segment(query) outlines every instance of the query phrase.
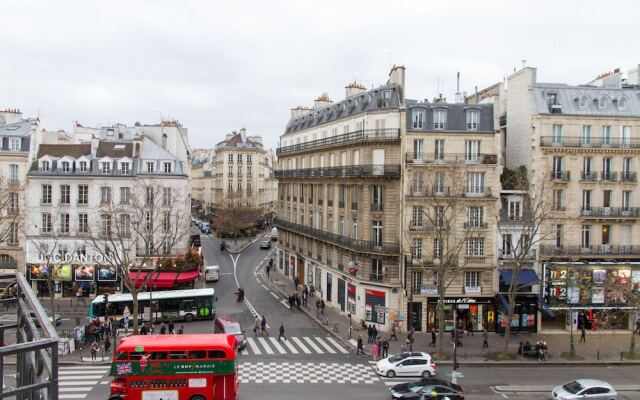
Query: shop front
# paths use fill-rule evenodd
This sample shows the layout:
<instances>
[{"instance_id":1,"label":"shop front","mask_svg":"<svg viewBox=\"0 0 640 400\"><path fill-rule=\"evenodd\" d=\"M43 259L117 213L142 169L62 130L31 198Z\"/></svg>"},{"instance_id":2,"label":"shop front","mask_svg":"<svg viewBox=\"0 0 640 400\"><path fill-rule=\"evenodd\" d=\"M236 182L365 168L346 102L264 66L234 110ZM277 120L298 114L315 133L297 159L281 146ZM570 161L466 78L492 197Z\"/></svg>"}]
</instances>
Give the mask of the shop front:
<instances>
[{"instance_id":1,"label":"shop front","mask_svg":"<svg viewBox=\"0 0 640 400\"><path fill-rule=\"evenodd\" d=\"M57 297L75 297L79 289L82 291L83 296L88 297L106 293L116 293L119 280L116 272L112 270L109 266L92 264L75 264L60 262L62 263L31 263L27 264L28 278L36 287L38 294L42 296L49 295L48 279L51 272L53 279L53 288L54 292Z\"/></svg>"},{"instance_id":2,"label":"shop front","mask_svg":"<svg viewBox=\"0 0 640 400\"><path fill-rule=\"evenodd\" d=\"M452 331L455 323L454 314L458 324L466 330L470 328L474 331L482 331L485 325L489 331L495 331L496 319L496 306L492 297L444 297L443 312L445 331L449 332ZM439 300L438 297L429 297L427 301L427 331L433 329L438 330L439 324L437 313L437 309Z\"/></svg>"},{"instance_id":3,"label":"shop front","mask_svg":"<svg viewBox=\"0 0 640 400\"><path fill-rule=\"evenodd\" d=\"M532 269L528 268L524 268L517 273L517 293L515 299L515 305L510 330L512 332L526 332L533 333L537 332L537 320L538 304L540 300L540 295L531 290L539 284L540 280L536 272ZM496 330L498 332L504 332L509 311L509 288L511 284L514 272L511 268L500 271L499 290L495 300L498 304Z\"/></svg>"},{"instance_id":4,"label":"shop front","mask_svg":"<svg viewBox=\"0 0 640 400\"><path fill-rule=\"evenodd\" d=\"M199 278L199 271L195 270L196 271L185 271L177 272L157 271L147 272L143 271L139 272L130 272L131 280L135 283L136 289L145 284L145 290L149 288L156 289L193 289L195 281ZM151 277L147 276L151 273Z\"/></svg>"},{"instance_id":5,"label":"shop front","mask_svg":"<svg viewBox=\"0 0 640 400\"><path fill-rule=\"evenodd\" d=\"M382 291L367 289L365 291L365 321L371 323L384 325L386 322L386 293Z\"/></svg>"},{"instance_id":6,"label":"shop front","mask_svg":"<svg viewBox=\"0 0 640 400\"><path fill-rule=\"evenodd\" d=\"M640 291L640 266L636 263L549 263L544 265L543 270L544 281L543 286L543 298L544 302L552 312L554 319L543 313L541 321L543 330L570 330L573 323L573 329L580 329L584 326L586 330L628 330L633 329L633 323L636 313L636 305L631 303L628 298L629 293Z\"/></svg>"}]
</instances>

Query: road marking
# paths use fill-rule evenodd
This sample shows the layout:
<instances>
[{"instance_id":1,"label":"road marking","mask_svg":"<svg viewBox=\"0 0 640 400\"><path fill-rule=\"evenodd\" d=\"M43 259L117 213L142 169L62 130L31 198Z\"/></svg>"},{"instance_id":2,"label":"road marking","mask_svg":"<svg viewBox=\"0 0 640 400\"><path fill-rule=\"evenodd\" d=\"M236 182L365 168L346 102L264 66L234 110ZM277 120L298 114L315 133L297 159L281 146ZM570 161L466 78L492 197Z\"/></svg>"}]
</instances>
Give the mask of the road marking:
<instances>
[{"instance_id":1,"label":"road marking","mask_svg":"<svg viewBox=\"0 0 640 400\"><path fill-rule=\"evenodd\" d=\"M257 355L261 355L262 353L257 346L253 338L247 337L247 341L253 352Z\"/></svg>"},{"instance_id":2,"label":"road marking","mask_svg":"<svg viewBox=\"0 0 640 400\"><path fill-rule=\"evenodd\" d=\"M71 386L86 385L90 385L92 386L98 383L98 380L78 380L74 381L61 381L59 382L59 386Z\"/></svg>"},{"instance_id":3,"label":"road marking","mask_svg":"<svg viewBox=\"0 0 640 400\"><path fill-rule=\"evenodd\" d=\"M82 387L62 388L58 388L59 392L82 392L86 391L87 392L91 391L93 387L92 386L88 386L86 387Z\"/></svg>"},{"instance_id":4,"label":"road marking","mask_svg":"<svg viewBox=\"0 0 640 400\"><path fill-rule=\"evenodd\" d=\"M240 350L239 351L240 354L243 355L248 355L248 352L245 347L244 349Z\"/></svg>"},{"instance_id":5,"label":"road marking","mask_svg":"<svg viewBox=\"0 0 640 400\"><path fill-rule=\"evenodd\" d=\"M315 337L316 340L331 354L335 354L336 352L335 350L324 342L323 338L319 337Z\"/></svg>"},{"instance_id":6,"label":"road marking","mask_svg":"<svg viewBox=\"0 0 640 400\"><path fill-rule=\"evenodd\" d=\"M290 343L290 340L286 340L284 343L291 353L295 354L299 354L298 350Z\"/></svg>"},{"instance_id":7,"label":"road marking","mask_svg":"<svg viewBox=\"0 0 640 400\"><path fill-rule=\"evenodd\" d=\"M311 338L307 337L303 337L303 338L316 352L320 354L324 354L324 353L321 348L317 346Z\"/></svg>"},{"instance_id":8,"label":"road marking","mask_svg":"<svg viewBox=\"0 0 640 400\"><path fill-rule=\"evenodd\" d=\"M279 296L272 292L269 292L274 298L279 299Z\"/></svg>"},{"instance_id":9,"label":"road marking","mask_svg":"<svg viewBox=\"0 0 640 400\"><path fill-rule=\"evenodd\" d=\"M274 352L268 344L267 340L264 338L259 338L258 341L260 344L264 349L267 354L272 355L274 354Z\"/></svg>"},{"instance_id":10,"label":"road marking","mask_svg":"<svg viewBox=\"0 0 640 400\"><path fill-rule=\"evenodd\" d=\"M101 385L105 385L111 383L107 380L102 381L100 383Z\"/></svg>"},{"instance_id":11,"label":"road marking","mask_svg":"<svg viewBox=\"0 0 640 400\"><path fill-rule=\"evenodd\" d=\"M281 301L281 305L282 303L285 307L290 309L289 303L288 305L287 303L284 299L282 300ZM276 298L279 296L274 295L275 298L276 296Z\"/></svg>"},{"instance_id":12,"label":"road marking","mask_svg":"<svg viewBox=\"0 0 640 400\"><path fill-rule=\"evenodd\" d=\"M59 377L60 381L68 380L83 379L98 379L102 378L104 374L96 375L86 375L82 373L74 373L74 375L68 375L70 376L60 374Z\"/></svg>"},{"instance_id":13,"label":"road marking","mask_svg":"<svg viewBox=\"0 0 640 400\"><path fill-rule=\"evenodd\" d=\"M88 395L86 394L61 394L57 397L60 399L83 399Z\"/></svg>"},{"instance_id":14,"label":"road marking","mask_svg":"<svg viewBox=\"0 0 640 400\"><path fill-rule=\"evenodd\" d=\"M263 283L261 286L266 290L268 291L269 289L270 288L266 287Z\"/></svg>"},{"instance_id":15,"label":"road marking","mask_svg":"<svg viewBox=\"0 0 640 400\"><path fill-rule=\"evenodd\" d=\"M254 275L257 279L258 276L256 271L254 271Z\"/></svg>"},{"instance_id":16,"label":"road marking","mask_svg":"<svg viewBox=\"0 0 640 400\"><path fill-rule=\"evenodd\" d=\"M257 271L258 270L260 266L259 265L255 267L254 270L255 271Z\"/></svg>"},{"instance_id":17,"label":"road marking","mask_svg":"<svg viewBox=\"0 0 640 400\"><path fill-rule=\"evenodd\" d=\"M507 395L496 390L495 387L490 387L491 390L496 394L500 394L503 398L507 399L508 397Z\"/></svg>"},{"instance_id":18,"label":"road marking","mask_svg":"<svg viewBox=\"0 0 640 400\"><path fill-rule=\"evenodd\" d=\"M300 339L296 337L292 337L291 339L295 342L302 351L307 354L310 354L311 352L303 343Z\"/></svg>"},{"instance_id":19,"label":"road marking","mask_svg":"<svg viewBox=\"0 0 640 400\"><path fill-rule=\"evenodd\" d=\"M345 353L349 353L349 351L347 350L339 344L336 340L331 337L326 337L326 338L329 342L333 344L333 346L337 348L340 352Z\"/></svg>"},{"instance_id":20,"label":"road marking","mask_svg":"<svg viewBox=\"0 0 640 400\"><path fill-rule=\"evenodd\" d=\"M271 337L269 338L274 347L281 353L279 354L287 354L285 349L281 346L278 340L274 337Z\"/></svg>"}]
</instances>

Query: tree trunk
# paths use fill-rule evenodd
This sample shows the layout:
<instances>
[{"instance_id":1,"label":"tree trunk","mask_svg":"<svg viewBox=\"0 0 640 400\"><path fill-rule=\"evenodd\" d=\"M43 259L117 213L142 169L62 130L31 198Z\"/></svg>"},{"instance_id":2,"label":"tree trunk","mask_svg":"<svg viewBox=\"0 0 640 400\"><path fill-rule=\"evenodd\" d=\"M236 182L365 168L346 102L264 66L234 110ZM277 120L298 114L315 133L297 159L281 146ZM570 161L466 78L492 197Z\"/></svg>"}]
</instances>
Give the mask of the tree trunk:
<instances>
[{"instance_id":1,"label":"tree trunk","mask_svg":"<svg viewBox=\"0 0 640 400\"><path fill-rule=\"evenodd\" d=\"M49 277L47 280L49 292L50 307L52 315L52 321L51 321L55 329L56 314L55 309L55 293L54 289L55 285L52 274L53 272L49 269L48 268L49 273ZM45 316L46 319L49 316Z\"/></svg>"},{"instance_id":2,"label":"tree trunk","mask_svg":"<svg viewBox=\"0 0 640 400\"><path fill-rule=\"evenodd\" d=\"M138 323L138 290L133 290L135 291L131 291L132 297L132 308L131 312L133 328L133 334L137 335L139 331L138 328L139 324ZM153 321L150 322L153 323Z\"/></svg>"},{"instance_id":3,"label":"tree trunk","mask_svg":"<svg viewBox=\"0 0 640 400\"><path fill-rule=\"evenodd\" d=\"M632 331L630 343L629 353L632 358L635 354L635 332L633 329Z\"/></svg>"},{"instance_id":4,"label":"tree trunk","mask_svg":"<svg viewBox=\"0 0 640 400\"><path fill-rule=\"evenodd\" d=\"M443 280L439 276L438 283L438 291L439 297L437 307L438 329L438 335L439 339L438 348L438 354L442 355L444 348L444 332L445 328L444 319L444 297L445 297ZM455 326L455 320L454 322L454 328Z\"/></svg>"}]
</instances>

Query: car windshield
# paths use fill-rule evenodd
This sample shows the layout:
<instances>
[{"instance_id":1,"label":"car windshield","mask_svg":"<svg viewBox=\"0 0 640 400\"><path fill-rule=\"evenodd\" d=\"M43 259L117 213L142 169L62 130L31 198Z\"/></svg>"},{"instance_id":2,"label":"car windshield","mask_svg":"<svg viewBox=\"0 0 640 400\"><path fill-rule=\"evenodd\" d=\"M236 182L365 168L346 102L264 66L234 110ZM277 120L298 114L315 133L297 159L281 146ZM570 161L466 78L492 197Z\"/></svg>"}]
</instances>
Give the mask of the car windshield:
<instances>
[{"instance_id":1,"label":"car windshield","mask_svg":"<svg viewBox=\"0 0 640 400\"><path fill-rule=\"evenodd\" d=\"M407 383L407 387L409 390L416 391L420 390L424 385L421 381L415 381L408 384Z\"/></svg>"},{"instance_id":2,"label":"car windshield","mask_svg":"<svg viewBox=\"0 0 640 400\"><path fill-rule=\"evenodd\" d=\"M410 355L408 354L400 354L396 355L391 357L390 356L388 360L393 363L400 361L408 357Z\"/></svg>"},{"instance_id":3,"label":"car windshield","mask_svg":"<svg viewBox=\"0 0 640 400\"><path fill-rule=\"evenodd\" d=\"M238 334L242 334L242 331L240 325L237 323L232 323L227 325L226 333L237 335Z\"/></svg>"},{"instance_id":4,"label":"car windshield","mask_svg":"<svg viewBox=\"0 0 640 400\"><path fill-rule=\"evenodd\" d=\"M585 388L582 385L576 381L572 381L562 386L563 389L568 392L572 394L576 394Z\"/></svg>"}]
</instances>

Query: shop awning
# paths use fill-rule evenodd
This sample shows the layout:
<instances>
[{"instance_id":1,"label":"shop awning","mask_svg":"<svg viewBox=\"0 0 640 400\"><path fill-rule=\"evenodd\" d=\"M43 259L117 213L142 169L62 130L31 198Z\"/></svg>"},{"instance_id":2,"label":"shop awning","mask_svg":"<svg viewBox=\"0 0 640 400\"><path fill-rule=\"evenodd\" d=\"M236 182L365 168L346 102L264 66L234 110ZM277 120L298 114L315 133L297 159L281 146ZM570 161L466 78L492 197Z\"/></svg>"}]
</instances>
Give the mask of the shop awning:
<instances>
[{"instance_id":1,"label":"shop awning","mask_svg":"<svg viewBox=\"0 0 640 400\"><path fill-rule=\"evenodd\" d=\"M555 315L554 311L550 308L545 299L540 295L539 296L539 308L548 318L555 319Z\"/></svg>"},{"instance_id":2,"label":"shop awning","mask_svg":"<svg viewBox=\"0 0 640 400\"><path fill-rule=\"evenodd\" d=\"M505 310L505 314L509 314L509 304L508 300L504 294L500 293L498 293L498 298L503 306Z\"/></svg>"},{"instance_id":3,"label":"shop awning","mask_svg":"<svg viewBox=\"0 0 640 400\"><path fill-rule=\"evenodd\" d=\"M522 286L531 285L536 283L540 281L540 280L536 273L533 269L524 268L519 271L518 278L518 286ZM513 269L506 269L500 273L500 277L501 281L505 284L510 284L514 273Z\"/></svg>"},{"instance_id":4,"label":"shop awning","mask_svg":"<svg viewBox=\"0 0 640 400\"><path fill-rule=\"evenodd\" d=\"M130 272L130 277L135 282L136 287L140 287L145 281L149 273L153 274L147 283L147 287L158 288L172 288L179 284L187 283L196 280L199 275L199 271L195 270L196 271L176 272Z\"/></svg>"}]
</instances>

